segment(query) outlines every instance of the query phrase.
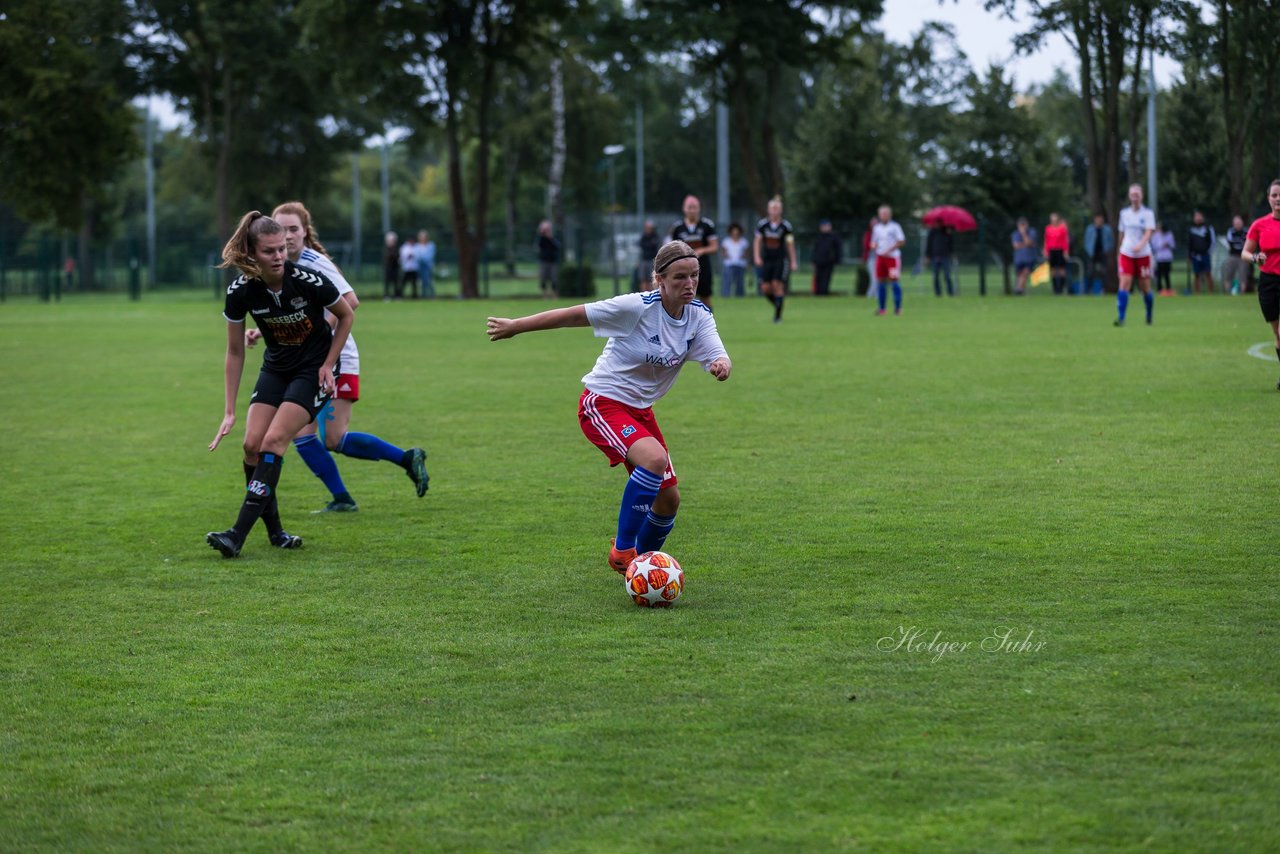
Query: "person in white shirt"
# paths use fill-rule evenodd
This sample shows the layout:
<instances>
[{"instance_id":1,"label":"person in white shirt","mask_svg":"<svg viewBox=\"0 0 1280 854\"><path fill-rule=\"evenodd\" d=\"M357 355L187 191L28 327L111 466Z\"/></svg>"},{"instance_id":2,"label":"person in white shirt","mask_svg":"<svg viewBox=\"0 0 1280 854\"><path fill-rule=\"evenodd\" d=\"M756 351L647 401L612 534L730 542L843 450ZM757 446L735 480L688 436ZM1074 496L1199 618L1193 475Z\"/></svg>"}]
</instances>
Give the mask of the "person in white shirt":
<instances>
[{"instance_id":1,"label":"person in white shirt","mask_svg":"<svg viewBox=\"0 0 1280 854\"><path fill-rule=\"evenodd\" d=\"M418 290L418 260L417 256L418 248L415 237L410 234L405 240L400 249L400 266L402 273L401 286L396 295L397 299L402 298L404 289L409 288L411 296L416 298Z\"/></svg>"},{"instance_id":2,"label":"person in white shirt","mask_svg":"<svg viewBox=\"0 0 1280 854\"><path fill-rule=\"evenodd\" d=\"M578 404L582 433L607 456L611 467L623 463L631 474L623 491L616 534L608 556L608 565L621 574L638 554L661 549L673 527L680 500L669 452L652 410L653 404L668 392L685 362L695 361L719 381L728 380L732 367L711 312L696 296L700 270L699 257L687 243L676 239L662 246L654 260L655 291L626 294L601 301L546 311L517 319L489 317L486 334L494 342L524 333L566 327L592 327L596 336L608 339L592 370L582 378L585 389Z\"/></svg>"},{"instance_id":3,"label":"person in white shirt","mask_svg":"<svg viewBox=\"0 0 1280 854\"><path fill-rule=\"evenodd\" d=\"M729 225L727 238L720 243L720 251L723 258L723 275L721 295L725 297L735 296L742 297L745 293L745 274L747 263L748 242L744 236L742 227L736 222Z\"/></svg>"},{"instance_id":4,"label":"person in white shirt","mask_svg":"<svg viewBox=\"0 0 1280 854\"><path fill-rule=\"evenodd\" d=\"M892 220L891 208L885 204L878 209L877 221L873 224L871 236L872 248L876 257L875 278L877 284L878 308L877 315L886 315L887 290L891 284L894 302L894 315L901 314L902 294L900 283L901 267L901 249L905 242L905 235L900 225Z\"/></svg>"},{"instance_id":5,"label":"person in white shirt","mask_svg":"<svg viewBox=\"0 0 1280 854\"><path fill-rule=\"evenodd\" d=\"M1142 288L1146 312L1146 324L1151 325L1153 321L1154 298L1151 291L1152 259L1151 238L1155 230L1155 219L1153 211L1143 205L1143 190L1139 184L1132 184L1129 189L1130 205L1120 212L1118 227L1122 240L1119 249L1119 289L1117 295L1118 316L1113 325L1120 327L1124 326L1133 278L1137 277Z\"/></svg>"}]
</instances>

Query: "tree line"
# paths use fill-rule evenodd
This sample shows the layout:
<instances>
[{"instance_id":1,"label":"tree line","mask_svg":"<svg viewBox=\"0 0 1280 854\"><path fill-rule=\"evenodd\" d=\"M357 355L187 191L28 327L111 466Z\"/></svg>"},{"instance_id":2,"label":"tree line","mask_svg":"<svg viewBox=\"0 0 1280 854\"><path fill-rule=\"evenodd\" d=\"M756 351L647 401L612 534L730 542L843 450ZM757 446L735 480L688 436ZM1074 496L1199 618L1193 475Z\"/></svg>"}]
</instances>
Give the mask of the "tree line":
<instances>
[{"instance_id":1,"label":"tree line","mask_svg":"<svg viewBox=\"0 0 1280 854\"><path fill-rule=\"evenodd\" d=\"M1095 210L1114 220L1129 181L1145 181L1146 64L1153 51L1179 59L1182 73L1159 97L1160 208L1225 218L1257 209L1261 185L1280 172L1280 145L1267 121L1280 59L1280 0L1135 0L983 0L987 10L1014 15L1024 28L1015 48L1029 54L1055 33L1070 43L1079 67L1029 91L1017 91L1005 68L974 68L947 26L926 21L907 43L894 43L878 28L881 0L688 4L672 0L438 0L431 2L320 0L9 0L0 16L0 199L25 221L80 234L82 244L129 226L139 217L140 95L165 94L190 118L187 125L162 137L157 150L162 218L225 237L240 211L300 196L331 221L351 209L349 156L356 152L361 170L378 168L366 142L393 133L394 219L439 225L452 234L464 296L477 294L478 265L496 221L509 248L517 223L605 207L601 149L611 143L633 144L637 119L645 124L644 194L651 208L674 209L685 193L715 196L715 104L730 109L733 206L762 212L769 197L782 195L791 219L863 223L880 202L907 213L938 203L960 204L994 224L1053 209L1078 222ZM635 207L633 159L617 160L620 208Z\"/></svg>"}]
</instances>

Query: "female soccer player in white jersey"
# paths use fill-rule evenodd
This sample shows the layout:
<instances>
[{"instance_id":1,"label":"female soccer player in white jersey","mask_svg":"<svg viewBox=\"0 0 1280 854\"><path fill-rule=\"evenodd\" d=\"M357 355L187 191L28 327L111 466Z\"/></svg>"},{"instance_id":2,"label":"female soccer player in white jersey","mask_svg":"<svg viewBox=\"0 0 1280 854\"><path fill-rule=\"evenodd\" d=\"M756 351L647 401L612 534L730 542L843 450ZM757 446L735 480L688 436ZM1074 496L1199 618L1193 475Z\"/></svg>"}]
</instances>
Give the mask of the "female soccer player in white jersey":
<instances>
[{"instance_id":1,"label":"female soccer player in white jersey","mask_svg":"<svg viewBox=\"0 0 1280 854\"><path fill-rule=\"evenodd\" d=\"M426 452L417 447L404 450L371 434L348 432L353 406L360 396L360 373L359 352L353 336L349 336L341 354L341 373L330 405L332 414L325 424L322 444L317 433L317 422L309 423L293 440L300 457L331 492L333 499L320 512L353 512L359 508L347 490L330 451L361 459L390 461L404 469L414 484L419 498L428 490L429 478L425 468ZM271 216L284 228L289 259L299 266L321 273L335 285L353 311L360 305L354 290L328 255L316 232L308 209L298 200L278 205ZM256 330L248 330L245 342L252 346L258 336Z\"/></svg>"},{"instance_id":2,"label":"female soccer player in white jersey","mask_svg":"<svg viewBox=\"0 0 1280 854\"><path fill-rule=\"evenodd\" d=\"M651 407L670 390L684 362L696 361L719 381L728 380L732 366L710 310L695 298L699 282L699 258L688 244L678 240L663 245L654 260L655 291L634 293L514 319L489 317L486 334L495 342L521 333L566 327L592 327L596 336L608 339L593 369L582 379L585 389L579 403L579 422L584 435L606 455L611 465L625 464L630 474L622 495L616 535L609 553L608 564L621 573L636 554L661 549L674 525L679 502L676 478L665 442Z\"/></svg>"},{"instance_id":3,"label":"female soccer player in white jersey","mask_svg":"<svg viewBox=\"0 0 1280 854\"><path fill-rule=\"evenodd\" d=\"M1124 325L1133 279L1137 277L1142 288L1146 312L1146 322L1149 326L1153 321L1154 298L1151 292L1152 250L1149 244L1156 225L1153 211L1143 205L1143 191L1140 185L1134 184L1129 187L1130 206L1121 211L1119 218L1119 231L1122 238L1118 256L1119 272L1119 289L1117 293L1118 318L1113 325L1119 327Z\"/></svg>"}]
</instances>

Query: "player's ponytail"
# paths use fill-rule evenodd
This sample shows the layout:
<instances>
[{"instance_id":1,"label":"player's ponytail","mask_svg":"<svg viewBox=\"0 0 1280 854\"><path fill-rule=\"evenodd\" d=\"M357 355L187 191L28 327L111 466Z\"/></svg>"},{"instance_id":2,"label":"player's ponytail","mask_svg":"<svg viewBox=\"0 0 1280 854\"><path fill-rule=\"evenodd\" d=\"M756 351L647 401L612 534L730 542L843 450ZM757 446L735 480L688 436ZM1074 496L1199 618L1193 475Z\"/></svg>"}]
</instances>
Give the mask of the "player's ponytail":
<instances>
[{"instance_id":1,"label":"player's ponytail","mask_svg":"<svg viewBox=\"0 0 1280 854\"><path fill-rule=\"evenodd\" d=\"M288 201L276 207L272 213L272 217L278 217L283 214L291 214L298 217L302 225L304 233L304 245L327 257L331 257L327 250L320 241L318 233L314 227L309 211L301 201Z\"/></svg>"},{"instance_id":2,"label":"player's ponytail","mask_svg":"<svg viewBox=\"0 0 1280 854\"><path fill-rule=\"evenodd\" d=\"M256 210L246 213L240 220L235 231L222 250L222 261L218 268L236 268L248 277L260 277L261 273L253 254L258 239L263 236L283 233L284 229L275 220Z\"/></svg>"}]
</instances>

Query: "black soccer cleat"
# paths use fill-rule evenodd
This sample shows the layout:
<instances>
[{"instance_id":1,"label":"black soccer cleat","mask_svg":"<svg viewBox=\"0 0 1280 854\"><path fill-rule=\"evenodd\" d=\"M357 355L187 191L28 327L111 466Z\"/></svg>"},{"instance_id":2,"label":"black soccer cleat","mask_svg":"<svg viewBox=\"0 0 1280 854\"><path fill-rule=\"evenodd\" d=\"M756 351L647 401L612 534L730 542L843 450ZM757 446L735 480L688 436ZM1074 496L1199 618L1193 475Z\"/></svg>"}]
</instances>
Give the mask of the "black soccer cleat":
<instances>
[{"instance_id":1,"label":"black soccer cleat","mask_svg":"<svg viewBox=\"0 0 1280 854\"><path fill-rule=\"evenodd\" d=\"M425 462L427 455L423 448L413 448L409 450L410 458L406 473L415 484L417 497L421 497L429 490L429 476L425 467Z\"/></svg>"},{"instance_id":2,"label":"black soccer cleat","mask_svg":"<svg viewBox=\"0 0 1280 854\"><path fill-rule=\"evenodd\" d=\"M291 535L286 532L281 531L279 534L270 538L271 545L281 549L301 549L303 546L303 539L299 536Z\"/></svg>"},{"instance_id":3,"label":"black soccer cleat","mask_svg":"<svg viewBox=\"0 0 1280 854\"><path fill-rule=\"evenodd\" d=\"M336 512L358 512L358 507L356 503L334 499L323 508L312 512L312 514L318 514Z\"/></svg>"},{"instance_id":4,"label":"black soccer cleat","mask_svg":"<svg viewBox=\"0 0 1280 854\"><path fill-rule=\"evenodd\" d=\"M1124 321L1118 319L1114 321L1113 325L1116 327L1123 327L1124 325Z\"/></svg>"},{"instance_id":5,"label":"black soccer cleat","mask_svg":"<svg viewBox=\"0 0 1280 854\"><path fill-rule=\"evenodd\" d=\"M206 536L206 543L211 547L220 552L224 558L229 559L237 557L240 552L242 544L232 530L221 532L209 532Z\"/></svg>"}]
</instances>

